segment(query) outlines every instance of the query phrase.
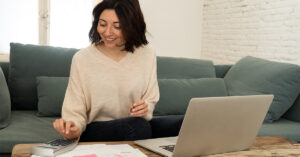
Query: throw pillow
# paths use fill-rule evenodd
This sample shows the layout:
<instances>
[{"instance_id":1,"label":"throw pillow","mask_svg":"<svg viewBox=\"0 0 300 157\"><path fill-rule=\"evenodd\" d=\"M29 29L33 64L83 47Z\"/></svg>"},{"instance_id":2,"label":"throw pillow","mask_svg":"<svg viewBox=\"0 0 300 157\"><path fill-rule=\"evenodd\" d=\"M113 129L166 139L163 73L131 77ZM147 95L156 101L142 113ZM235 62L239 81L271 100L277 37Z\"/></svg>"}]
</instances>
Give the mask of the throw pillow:
<instances>
[{"instance_id":1,"label":"throw pillow","mask_svg":"<svg viewBox=\"0 0 300 157\"><path fill-rule=\"evenodd\" d=\"M300 66L286 63L275 62L248 56L242 59L235 64L227 73L224 78L230 96L241 95L251 95L272 94L274 95L274 99L265 118L265 122L271 122L280 118L292 105L299 94L300 90Z\"/></svg>"},{"instance_id":2,"label":"throw pillow","mask_svg":"<svg viewBox=\"0 0 300 157\"><path fill-rule=\"evenodd\" d=\"M227 96L228 94L225 85L224 80L219 78L202 78L198 79L158 79L159 88L160 94L160 101L156 104L154 112L154 116L169 115L180 115L185 114L188 104L191 98L198 97L206 97Z\"/></svg>"},{"instance_id":3,"label":"throw pillow","mask_svg":"<svg viewBox=\"0 0 300 157\"><path fill-rule=\"evenodd\" d=\"M41 77L37 77L37 82L38 102L38 116L61 116L61 111L62 105L67 87L68 83L69 77L53 77L39 76Z\"/></svg>"},{"instance_id":4,"label":"throw pillow","mask_svg":"<svg viewBox=\"0 0 300 157\"><path fill-rule=\"evenodd\" d=\"M11 111L11 104L10 95L6 81L6 80L1 67L0 68L0 129L4 128L8 125L10 121Z\"/></svg>"}]
</instances>

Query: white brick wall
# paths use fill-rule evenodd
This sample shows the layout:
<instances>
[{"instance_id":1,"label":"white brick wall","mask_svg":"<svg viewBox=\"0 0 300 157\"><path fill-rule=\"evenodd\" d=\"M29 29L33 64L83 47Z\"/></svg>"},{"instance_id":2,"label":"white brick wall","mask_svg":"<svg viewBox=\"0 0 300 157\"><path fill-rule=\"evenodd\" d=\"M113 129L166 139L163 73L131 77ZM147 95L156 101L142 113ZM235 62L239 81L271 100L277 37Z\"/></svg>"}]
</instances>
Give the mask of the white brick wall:
<instances>
[{"instance_id":1,"label":"white brick wall","mask_svg":"<svg viewBox=\"0 0 300 157\"><path fill-rule=\"evenodd\" d=\"M213 60L215 64L233 64L241 58L248 55L263 58L270 60L292 63L300 65L300 0L204 0L203 9L203 20L202 47L201 58Z\"/></svg>"}]
</instances>

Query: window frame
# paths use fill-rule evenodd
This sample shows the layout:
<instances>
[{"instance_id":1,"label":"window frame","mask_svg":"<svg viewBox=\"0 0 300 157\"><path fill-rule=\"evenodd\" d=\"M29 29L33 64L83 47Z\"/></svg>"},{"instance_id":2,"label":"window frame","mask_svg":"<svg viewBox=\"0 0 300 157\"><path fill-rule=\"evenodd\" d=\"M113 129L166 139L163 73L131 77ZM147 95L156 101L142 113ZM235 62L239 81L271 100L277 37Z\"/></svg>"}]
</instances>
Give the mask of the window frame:
<instances>
[{"instance_id":1,"label":"window frame","mask_svg":"<svg viewBox=\"0 0 300 157\"><path fill-rule=\"evenodd\" d=\"M41 45L49 45L50 35L50 0L39 0L38 2L39 10L38 15L39 19L38 24L39 22L39 30L38 34L39 34L38 40L38 44Z\"/></svg>"}]
</instances>

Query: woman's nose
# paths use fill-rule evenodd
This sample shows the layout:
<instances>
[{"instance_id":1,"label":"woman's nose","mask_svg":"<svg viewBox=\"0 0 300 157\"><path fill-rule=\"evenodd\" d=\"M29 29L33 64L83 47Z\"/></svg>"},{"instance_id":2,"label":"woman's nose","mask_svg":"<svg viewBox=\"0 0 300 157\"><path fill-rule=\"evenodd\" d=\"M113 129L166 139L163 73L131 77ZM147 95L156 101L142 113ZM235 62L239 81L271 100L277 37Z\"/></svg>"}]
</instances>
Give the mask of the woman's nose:
<instances>
[{"instance_id":1,"label":"woman's nose","mask_svg":"<svg viewBox=\"0 0 300 157\"><path fill-rule=\"evenodd\" d=\"M112 28L111 27L107 27L105 30L104 34L107 35L111 35L112 33Z\"/></svg>"}]
</instances>

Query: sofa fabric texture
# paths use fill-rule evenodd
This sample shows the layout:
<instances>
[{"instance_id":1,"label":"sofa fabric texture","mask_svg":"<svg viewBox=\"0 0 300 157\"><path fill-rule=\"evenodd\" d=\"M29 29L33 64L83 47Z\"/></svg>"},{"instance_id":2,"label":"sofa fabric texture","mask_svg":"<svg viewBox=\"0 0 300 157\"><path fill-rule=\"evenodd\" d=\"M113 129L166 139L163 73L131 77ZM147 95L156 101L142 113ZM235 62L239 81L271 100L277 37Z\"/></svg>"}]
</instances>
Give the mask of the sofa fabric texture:
<instances>
[{"instance_id":1,"label":"sofa fabric texture","mask_svg":"<svg viewBox=\"0 0 300 157\"><path fill-rule=\"evenodd\" d=\"M225 85L224 80L219 78L201 78L197 79L158 79L159 88L160 92L160 99L155 108L154 112L154 116L169 115L183 115L185 112L189 102L191 98L196 97L206 97L227 96L228 94ZM61 116L61 110L63 101L68 83L68 77L47 77L43 76L41 77L37 77L38 103L38 116Z\"/></svg>"},{"instance_id":2,"label":"sofa fabric texture","mask_svg":"<svg viewBox=\"0 0 300 157\"><path fill-rule=\"evenodd\" d=\"M265 118L265 122L271 122L280 118L293 104L298 96L300 92L300 83L300 66L286 63L280 63L252 57L249 56L242 59L232 66L225 76L224 78L229 94L233 96L238 95L251 95L272 94L274 95L274 99L267 114Z\"/></svg>"},{"instance_id":3,"label":"sofa fabric texture","mask_svg":"<svg viewBox=\"0 0 300 157\"><path fill-rule=\"evenodd\" d=\"M181 78L185 79L194 78L215 78L216 74L214 66L212 62L212 61L196 59L181 58L167 57L157 57L157 75L158 79L175 78Z\"/></svg>"},{"instance_id":4,"label":"sofa fabric texture","mask_svg":"<svg viewBox=\"0 0 300 157\"><path fill-rule=\"evenodd\" d=\"M4 74L1 67L0 68L0 129L3 128L4 128L9 125L11 113L11 103L10 96L8 88Z\"/></svg>"},{"instance_id":5,"label":"sofa fabric texture","mask_svg":"<svg viewBox=\"0 0 300 157\"><path fill-rule=\"evenodd\" d=\"M52 125L52 124L55 119L54 117L37 117L36 115L36 111L26 111L22 110L24 111L12 111L11 114L11 118L10 125L5 128L0 130L0 153L11 153L12 149L15 144L35 143L39 143L49 141L54 139L61 138L61 137L54 129Z\"/></svg>"},{"instance_id":6,"label":"sofa fabric texture","mask_svg":"<svg viewBox=\"0 0 300 157\"><path fill-rule=\"evenodd\" d=\"M283 117L289 120L300 122L300 95L299 95L295 102L289 110L283 115Z\"/></svg>"},{"instance_id":7,"label":"sofa fabric texture","mask_svg":"<svg viewBox=\"0 0 300 157\"><path fill-rule=\"evenodd\" d=\"M38 76L59 76L64 77L69 76L70 66L73 55L78 51L77 49L53 47L47 46L25 45L17 43L11 43L10 56L9 76L8 80L10 92L12 99L12 105L13 109L24 110L36 110L38 101L37 99L36 78Z\"/></svg>"},{"instance_id":8,"label":"sofa fabric texture","mask_svg":"<svg viewBox=\"0 0 300 157\"><path fill-rule=\"evenodd\" d=\"M291 140L300 142L300 138L299 134L300 130L300 123L282 118L278 120L271 123L264 123L261 128L258 134L258 136L282 136Z\"/></svg>"},{"instance_id":9,"label":"sofa fabric texture","mask_svg":"<svg viewBox=\"0 0 300 157\"><path fill-rule=\"evenodd\" d=\"M41 77L37 77L37 82L38 102L38 116L61 116L61 111L64 98L68 83L69 77L55 77L39 76Z\"/></svg>"},{"instance_id":10,"label":"sofa fabric texture","mask_svg":"<svg viewBox=\"0 0 300 157\"><path fill-rule=\"evenodd\" d=\"M227 96L228 94L226 89L225 84L223 79L215 78L201 78L197 79L158 79L160 94L160 99L156 105L153 115L155 116L172 115L181 115L185 114L188 105L191 98L198 97L208 97Z\"/></svg>"}]
</instances>

